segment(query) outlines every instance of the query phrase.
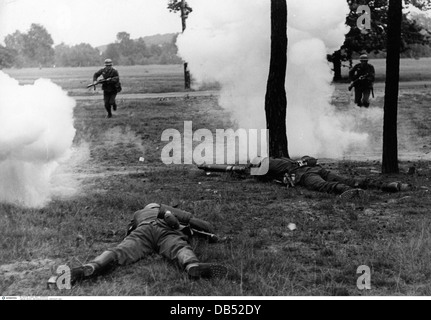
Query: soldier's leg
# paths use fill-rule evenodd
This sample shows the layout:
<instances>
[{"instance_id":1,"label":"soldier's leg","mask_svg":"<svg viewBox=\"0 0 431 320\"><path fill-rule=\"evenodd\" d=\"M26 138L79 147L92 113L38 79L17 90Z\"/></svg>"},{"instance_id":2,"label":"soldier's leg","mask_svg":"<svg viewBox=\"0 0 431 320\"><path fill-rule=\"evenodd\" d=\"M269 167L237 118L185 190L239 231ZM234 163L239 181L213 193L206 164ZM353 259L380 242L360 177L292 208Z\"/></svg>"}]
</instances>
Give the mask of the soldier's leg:
<instances>
[{"instance_id":1,"label":"soldier's leg","mask_svg":"<svg viewBox=\"0 0 431 320\"><path fill-rule=\"evenodd\" d=\"M108 114L107 117L110 118L112 117L111 107L110 100L110 93L109 93L105 91L104 94L104 105L106 110Z\"/></svg>"},{"instance_id":2,"label":"soldier's leg","mask_svg":"<svg viewBox=\"0 0 431 320\"><path fill-rule=\"evenodd\" d=\"M119 265L126 265L131 264L138 261L147 256L155 252L155 243L153 235L154 230L154 225L151 224L147 225L143 225L139 227L133 231L117 246L113 249L111 251L115 253Z\"/></svg>"},{"instance_id":3,"label":"soldier's leg","mask_svg":"<svg viewBox=\"0 0 431 320\"><path fill-rule=\"evenodd\" d=\"M304 174L300 181L300 185L301 185L310 190L328 193L340 194L348 190L353 189L351 186L345 184L340 181L334 180L325 180L325 174L329 172L321 168L313 168L313 169Z\"/></svg>"},{"instance_id":4,"label":"soldier's leg","mask_svg":"<svg viewBox=\"0 0 431 320\"><path fill-rule=\"evenodd\" d=\"M135 230L128 236L117 246L104 252L100 255L88 263L80 267L75 268L71 270L71 281L73 285L77 280L78 281L100 275L106 272L117 265L127 265L136 262L154 252L153 240L151 232L150 226L146 225L140 227Z\"/></svg>"},{"instance_id":5,"label":"soldier's leg","mask_svg":"<svg viewBox=\"0 0 431 320\"><path fill-rule=\"evenodd\" d=\"M325 169L321 169L321 174L324 179L328 181L335 181L351 187L355 189L357 188L366 190L371 189L381 190L387 192L395 192L409 190L410 188L409 184L405 184L398 182L385 182L369 178L353 178L341 176L334 173Z\"/></svg>"},{"instance_id":6,"label":"soldier's leg","mask_svg":"<svg viewBox=\"0 0 431 320\"><path fill-rule=\"evenodd\" d=\"M366 108L368 108L370 106L370 102L371 90L370 88L366 88L363 90L362 99L362 105Z\"/></svg>"},{"instance_id":7,"label":"soldier's leg","mask_svg":"<svg viewBox=\"0 0 431 320\"><path fill-rule=\"evenodd\" d=\"M160 222L159 224L158 250L160 254L169 260L175 263L193 279L202 278L224 277L227 273L227 268L219 264L207 263L200 263L199 260L193 250L188 241L188 237L180 231L174 230L167 226L164 222Z\"/></svg>"},{"instance_id":8,"label":"soldier's leg","mask_svg":"<svg viewBox=\"0 0 431 320\"><path fill-rule=\"evenodd\" d=\"M326 181L331 182L337 182L348 186L352 188L362 188L363 186L363 181L360 179L342 176L334 173L334 172L322 168L319 172L320 176Z\"/></svg>"},{"instance_id":9,"label":"soldier's leg","mask_svg":"<svg viewBox=\"0 0 431 320\"><path fill-rule=\"evenodd\" d=\"M115 112L117 109L116 99L117 93L115 92L113 92L110 97L110 104L112 107Z\"/></svg>"},{"instance_id":10,"label":"soldier's leg","mask_svg":"<svg viewBox=\"0 0 431 320\"><path fill-rule=\"evenodd\" d=\"M362 105L362 89L358 87L356 87L354 88L355 92L355 104L361 107Z\"/></svg>"}]
</instances>

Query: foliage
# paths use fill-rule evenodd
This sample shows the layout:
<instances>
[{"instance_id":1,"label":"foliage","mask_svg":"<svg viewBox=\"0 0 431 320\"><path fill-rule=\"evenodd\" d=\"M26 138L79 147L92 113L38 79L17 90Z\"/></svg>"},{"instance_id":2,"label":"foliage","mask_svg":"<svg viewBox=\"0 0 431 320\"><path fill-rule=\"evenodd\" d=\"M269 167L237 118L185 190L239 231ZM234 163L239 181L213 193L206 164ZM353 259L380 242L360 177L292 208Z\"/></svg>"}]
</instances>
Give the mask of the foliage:
<instances>
[{"instance_id":1,"label":"foliage","mask_svg":"<svg viewBox=\"0 0 431 320\"><path fill-rule=\"evenodd\" d=\"M176 41L177 35L169 42L161 44L154 44L147 46L143 37L134 40L130 39L130 35L126 32L121 32L117 34L117 41L108 45L107 49L103 56L113 59L114 62L119 65L137 65L160 64L179 64L183 62L177 55L177 50Z\"/></svg>"},{"instance_id":2,"label":"foliage","mask_svg":"<svg viewBox=\"0 0 431 320\"><path fill-rule=\"evenodd\" d=\"M183 2L183 1L179 0L169 0L168 5L168 9L172 12L180 12L182 8ZM185 13L186 17L193 11L186 1L184 1L184 13Z\"/></svg>"},{"instance_id":3,"label":"foliage","mask_svg":"<svg viewBox=\"0 0 431 320\"><path fill-rule=\"evenodd\" d=\"M99 65L102 61L99 50L95 49L91 45L83 43L71 47L63 43L56 46L55 49L55 66L74 67L78 67Z\"/></svg>"},{"instance_id":4,"label":"foliage","mask_svg":"<svg viewBox=\"0 0 431 320\"><path fill-rule=\"evenodd\" d=\"M345 41L341 48L328 56L328 60L334 63L334 81L341 80L341 61L351 61L354 57L366 52L370 54L386 56L386 45L388 22L388 8L389 0L347 0L350 10L346 20L346 25L350 27L350 31L346 34ZM426 47L430 45L430 33L426 31L420 20L410 18L409 13L404 12L402 22L402 31L401 52L404 57L408 57L412 56L417 57L422 53L427 53ZM365 32L357 27L357 23L362 13L357 13L358 7L362 5L369 5L371 12L371 29ZM412 4L425 10L430 3L429 0L409 0L405 4Z\"/></svg>"},{"instance_id":5,"label":"foliage","mask_svg":"<svg viewBox=\"0 0 431 320\"><path fill-rule=\"evenodd\" d=\"M22 33L18 31L5 37L6 48L14 50L18 53L15 64L19 66L45 66L52 65L54 61L54 50L52 47L53 41L51 36L43 26L33 23L27 33Z\"/></svg>"},{"instance_id":6,"label":"foliage","mask_svg":"<svg viewBox=\"0 0 431 320\"><path fill-rule=\"evenodd\" d=\"M57 67L79 67L100 65L105 58L109 57L118 65L137 65L160 64L181 64L182 60L177 55L178 49L176 45L177 33L170 41L156 44L147 45L144 38L141 37L135 40L131 39L129 33L123 31L118 33L116 41L109 44L104 52L101 52L97 49L86 43L70 46L62 43L52 48L53 42L51 37L47 31L41 26L34 24L28 33L23 33L17 31L5 37L5 41L6 47L0 49L0 66L5 67L15 67L19 68L26 67L56 66Z\"/></svg>"},{"instance_id":7,"label":"foliage","mask_svg":"<svg viewBox=\"0 0 431 320\"><path fill-rule=\"evenodd\" d=\"M4 67L8 68L12 66L14 62L14 58L16 54L16 51L12 49L6 48L0 45L0 69Z\"/></svg>"},{"instance_id":8,"label":"foliage","mask_svg":"<svg viewBox=\"0 0 431 320\"><path fill-rule=\"evenodd\" d=\"M343 48L349 53L357 52L359 53L364 51L368 52L378 52L386 49L387 28L388 20L387 14L388 10L388 0L347 0L351 10L346 20L346 24L352 28L347 35ZM405 51L408 50L411 44L427 44L427 39L421 31L423 28L415 20L407 19L407 13L403 13L402 30L402 44L401 51ZM357 21L360 16L357 12L357 8L361 5L368 5L372 11L371 30L367 30L367 33L363 33L357 26Z\"/></svg>"}]
</instances>

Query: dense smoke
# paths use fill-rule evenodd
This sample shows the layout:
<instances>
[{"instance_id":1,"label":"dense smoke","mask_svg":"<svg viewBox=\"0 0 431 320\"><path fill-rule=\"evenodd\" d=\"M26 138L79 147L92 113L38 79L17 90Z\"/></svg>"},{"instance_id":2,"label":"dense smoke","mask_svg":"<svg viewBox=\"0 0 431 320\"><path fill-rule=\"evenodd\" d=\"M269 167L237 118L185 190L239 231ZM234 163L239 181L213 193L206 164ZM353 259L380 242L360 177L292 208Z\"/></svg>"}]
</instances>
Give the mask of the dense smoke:
<instances>
[{"instance_id":1,"label":"dense smoke","mask_svg":"<svg viewBox=\"0 0 431 320\"><path fill-rule=\"evenodd\" d=\"M73 110L75 106L75 100L67 96L66 92L49 80L39 79L32 85L21 86L17 81L0 71L0 86L2 90L0 97L0 202L7 202L29 207L42 207L61 189L69 189L68 185L59 185L54 182L55 173L61 163L70 157L72 144L75 134L75 130L73 126ZM62 183L69 184L70 180Z\"/></svg>"},{"instance_id":2,"label":"dense smoke","mask_svg":"<svg viewBox=\"0 0 431 320\"><path fill-rule=\"evenodd\" d=\"M346 109L351 108L352 114L337 111L331 102L334 89L331 85L332 75L330 66L326 59L326 55L338 49L343 43L345 34L349 31L344 22L349 9L345 0L320 1L316 0L289 0L288 5L288 36L289 40L286 88L288 97L288 128L289 150L292 157L306 154L322 157L339 158L352 149L358 150L367 148L368 134L359 128L357 120L373 117L364 110L359 116L352 106L346 105ZM190 0L190 5L194 10L187 20L187 30L178 39L179 53L189 64L191 73L197 85L211 81L218 81L222 86L219 104L231 112L241 128L252 129L261 129L266 127L264 105L270 58L270 2L259 0L240 0L236 1L220 0Z\"/></svg>"}]
</instances>

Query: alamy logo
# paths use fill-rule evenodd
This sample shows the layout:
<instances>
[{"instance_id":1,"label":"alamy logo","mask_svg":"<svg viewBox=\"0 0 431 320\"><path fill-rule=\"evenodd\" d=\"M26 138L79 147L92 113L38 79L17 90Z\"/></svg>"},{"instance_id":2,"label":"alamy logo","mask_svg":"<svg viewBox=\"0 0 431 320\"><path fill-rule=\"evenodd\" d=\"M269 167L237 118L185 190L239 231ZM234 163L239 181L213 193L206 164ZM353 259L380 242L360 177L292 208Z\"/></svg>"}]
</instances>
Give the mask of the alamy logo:
<instances>
[{"instance_id":1,"label":"alamy logo","mask_svg":"<svg viewBox=\"0 0 431 320\"><path fill-rule=\"evenodd\" d=\"M258 157L264 158L268 156L268 130L246 129L239 129L235 131L231 129L226 130L222 129L217 129L214 135L209 129L200 129L194 132L191 120L184 123L184 131L182 133L175 129L167 129L162 133L161 140L168 143L163 149L161 155L162 162L167 165L174 164L193 164L200 165L204 164L231 165L235 164L246 165L252 160ZM250 173L253 175L263 175L268 172L267 168L261 166L258 170L252 168Z\"/></svg>"},{"instance_id":2,"label":"alamy logo","mask_svg":"<svg viewBox=\"0 0 431 320\"><path fill-rule=\"evenodd\" d=\"M357 9L356 13L362 15L358 18L357 22L357 26L361 31L363 34L367 34L369 32L366 30L371 30L371 10L369 6L367 5L359 5Z\"/></svg>"},{"instance_id":3,"label":"alamy logo","mask_svg":"<svg viewBox=\"0 0 431 320\"><path fill-rule=\"evenodd\" d=\"M70 290L71 288L71 271L69 267L63 265L58 267L56 273L59 275L56 281L57 288L60 290Z\"/></svg>"},{"instance_id":4,"label":"alamy logo","mask_svg":"<svg viewBox=\"0 0 431 320\"><path fill-rule=\"evenodd\" d=\"M371 290L371 269L367 266L363 265L365 266L360 266L357 270L357 274L363 274L358 278L357 283L357 288L362 291L363 290Z\"/></svg>"}]
</instances>

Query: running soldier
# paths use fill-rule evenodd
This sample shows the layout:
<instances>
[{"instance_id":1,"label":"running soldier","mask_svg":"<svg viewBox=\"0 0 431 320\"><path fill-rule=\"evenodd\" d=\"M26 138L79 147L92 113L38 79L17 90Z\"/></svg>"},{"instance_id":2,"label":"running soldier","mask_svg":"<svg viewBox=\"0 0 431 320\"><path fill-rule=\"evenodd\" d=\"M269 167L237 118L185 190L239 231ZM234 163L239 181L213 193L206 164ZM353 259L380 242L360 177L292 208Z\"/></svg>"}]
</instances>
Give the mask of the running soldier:
<instances>
[{"instance_id":1,"label":"running soldier","mask_svg":"<svg viewBox=\"0 0 431 320\"><path fill-rule=\"evenodd\" d=\"M104 105L107 112L108 113L107 118L112 118L111 106L114 112L117 110L116 97L119 90L120 79L118 71L113 67L113 63L111 59L106 59L104 63L105 67L96 72L93 76L93 86L99 83L97 79L101 76L103 77L102 89L104 93Z\"/></svg>"},{"instance_id":2,"label":"running soldier","mask_svg":"<svg viewBox=\"0 0 431 320\"><path fill-rule=\"evenodd\" d=\"M360 63L355 65L349 72L349 77L352 82L349 88L350 92L354 87L355 97L355 102L359 107L363 107L368 108L370 105L370 97L373 92L373 84L375 80L375 69L373 65L369 64L369 60L367 55L360 55Z\"/></svg>"}]
</instances>

